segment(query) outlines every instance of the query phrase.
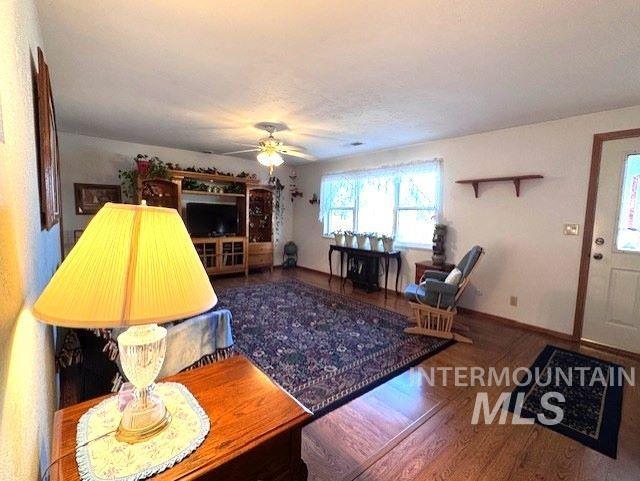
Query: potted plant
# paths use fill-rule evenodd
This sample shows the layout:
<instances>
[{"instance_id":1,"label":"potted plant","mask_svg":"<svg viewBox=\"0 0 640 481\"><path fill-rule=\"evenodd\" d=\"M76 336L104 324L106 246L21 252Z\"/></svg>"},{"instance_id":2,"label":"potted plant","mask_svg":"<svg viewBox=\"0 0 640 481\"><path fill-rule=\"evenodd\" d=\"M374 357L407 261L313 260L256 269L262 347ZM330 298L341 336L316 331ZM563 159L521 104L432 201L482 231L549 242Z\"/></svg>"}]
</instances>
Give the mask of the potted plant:
<instances>
[{"instance_id":1,"label":"potted plant","mask_svg":"<svg viewBox=\"0 0 640 481\"><path fill-rule=\"evenodd\" d=\"M332 233L334 237L336 245L343 246L345 242L345 234L340 230L336 231Z\"/></svg>"},{"instance_id":2,"label":"potted plant","mask_svg":"<svg viewBox=\"0 0 640 481\"><path fill-rule=\"evenodd\" d=\"M169 174L167 166L157 157L150 157L145 154L138 154L135 159L136 167L135 169L119 171L119 176L125 196L132 200L136 200L136 194L138 187L138 179L142 180L151 179L165 179L169 178Z\"/></svg>"},{"instance_id":3,"label":"potted plant","mask_svg":"<svg viewBox=\"0 0 640 481\"><path fill-rule=\"evenodd\" d=\"M357 243L357 247L360 249L365 249L367 240L367 234L363 233L356 233L355 235Z\"/></svg>"},{"instance_id":4,"label":"potted plant","mask_svg":"<svg viewBox=\"0 0 640 481\"><path fill-rule=\"evenodd\" d=\"M138 173L143 177L147 176L150 166L150 159L148 155L144 154L138 154L134 160L135 161Z\"/></svg>"},{"instance_id":5,"label":"potted plant","mask_svg":"<svg viewBox=\"0 0 640 481\"><path fill-rule=\"evenodd\" d=\"M369 241L370 250L377 251L379 250L379 235L376 233L371 232L366 234Z\"/></svg>"},{"instance_id":6,"label":"potted plant","mask_svg":"<svg viewBox=\"0 0 640 481\"><path fill-rule=\"evenodd\" d=\"M393 251L393 247L394 239L392 236L383 235L378 238L382 242L383 246L385 252L391 252Z\"/></svg>"},{"instance_id":7,"label":"potted plant","mask_svg":"<svg viewBox=\"0 0 640 481\"><path fill-rule=\"evenodd\" d=\"M348 247L353 247L354 233L353 231L348 230L344 232L345 244Z\"/></svg>"}]
</instances>

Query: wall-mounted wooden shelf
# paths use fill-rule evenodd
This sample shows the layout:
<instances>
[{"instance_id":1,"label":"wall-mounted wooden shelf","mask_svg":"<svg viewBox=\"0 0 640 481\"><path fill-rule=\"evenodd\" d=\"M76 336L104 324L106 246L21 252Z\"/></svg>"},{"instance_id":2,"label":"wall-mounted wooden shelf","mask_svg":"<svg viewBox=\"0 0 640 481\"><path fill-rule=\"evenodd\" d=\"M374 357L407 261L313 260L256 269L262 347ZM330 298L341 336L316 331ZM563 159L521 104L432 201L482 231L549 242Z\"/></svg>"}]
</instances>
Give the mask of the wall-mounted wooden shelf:
<instances>
[{"instance_id":1,"label":"wall-mounted wooden shelf","mask_svg":"<svg viewBox=\"0 0 640 481\"><path fill-rule=\"evenodd\" d=\"M459 180L455 183L464 184L471 184L474 190L475 196L478 199L479 189L479 183L496 182L503 182L508 181L513 182L515 189L516 196L519 197L520 193L520 184L522 180L540 179L544 176L535 174L525 175L511 176L486 178Z\"/></svg>"},{"instance_id":2,"label":"wall-mounted wooden shelf","mask_svg":"<svg viewBox=\"0 0 640 481\"><path fill-rule=\"evenodd\" d=\"M239 183L257 185L261 182L257 179L252 179L248 177L241 177L225 176L214 174L210 174L197 172L174 170L169 170L169 174L172 178L177 179L187 178L200 180L214 182Z\"/></svg>"},{"instance_id":3,"label":"wall-mounted wooden shelf","mask_svg":"<svg viewBox=\"0 0 640 481\"><path fill-rule=\"evenodd\" d=\"M245 194L237 193L219 193L206 191L188 190L182 190L182 195L206 195L210 196L231 197L245 197Z\"/></svg>"}]
</instances>

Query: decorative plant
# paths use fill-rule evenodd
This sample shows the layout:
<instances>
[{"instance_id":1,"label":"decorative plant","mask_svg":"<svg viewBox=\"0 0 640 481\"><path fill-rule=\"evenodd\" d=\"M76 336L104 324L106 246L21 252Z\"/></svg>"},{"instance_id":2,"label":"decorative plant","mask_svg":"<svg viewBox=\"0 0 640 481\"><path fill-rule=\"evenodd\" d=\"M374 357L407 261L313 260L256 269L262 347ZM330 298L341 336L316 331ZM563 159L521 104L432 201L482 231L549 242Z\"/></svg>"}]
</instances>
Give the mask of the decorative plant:
<instances>
[{"instance_id":1,"label":"decorative plant","mask_svg":"<svg viewBox=\"0 0 640 481\"><path fill-rule=\"evenodd\" d=\"M130 199L134 199L137 188L138 172L137 168L130 170L119 170L118 176L120 180L123 192L125 197Z\"/></svg>"},{"instance_id":2,"label":"decorative plant","mask_svg":"<svg viewBox=\"0 0 640 481\"><path fill-rule=\"evenodd\" d=\"M337 245L344 245L345 236L342 230L338 230L331 233L334 237L335 241Z\"/></svg>"},{"instance_id":3,"label":"decorative plant","mask_svg":"<svg viewBox=\"0 0 640 481\"><path fill-rule=\"evenodd\" d=\"M274 176L270 177L268 182L274 189L274 207L275 221L274 225L275 229L274 236L276 243L279 238L281 230L282 222L284 211L284 204L282 201L282 193L284 189L284 185L283 185L278 177Z\"/></svg>"},{"instance_id":4,"label":"decorative plant","mask_svg":"<svg viewBox=\"0 0 640 481\"><path fill-rule=\"evenodd\" d=\"M129 170L119 170L119 177L125 197L130 199L134 199L137 190L138 180L153 179L167 179L169 176L168 167L157 156L151 157L145 154L138 154L135 158L136 168Z\"/></svg>"},{"instance_id":5,"label":"decorative plant","mask_svg":"<svg viewBox=\"0 0 640 481\"><path fill-rule=\"evenodd\" d=\"M226 185L225 184L224 189L223 189L225 193L243 193L244 191L244 185L240 183L234 183Z\"/></svg>"},{"instance_id":6,"label":"decorative plant","mask_svg":"<svg viewBox=\"0 0 640 481\"><path fill-rule=\"evenodd\" d=\"M357 243L359 249L364 249L366 244L367 238L367 234L363 233L357 233L355 234Z\"/></svg>"},{"instance_id":7,"label":"decorative plant","mask_svg":"<svg viewBox=\"0 0 640 481\"><path fill-rule=\"evenodd\" d=\"M379 235L379 239L382 243L385 251L390 253L393 249L394 236L382 235L380 237Z\"/></svg>"},{"instance_id":8,"label":"decorative plant","mask_svg":"<svg viewBox=\"0 0 640 481\"><path fill-rule=\"evenodd\" d=\"M345 240L345 245L348 247L352 247L355 234L353 231L349 230L348 230L344 232Z\"/></svg>"},{"instance_id":9,"label":"decorative plant","mask_svg":"<svg viewBox=\"0 0 640 481\"><path fill-rule=\"evenodd\" d=\"M318 204L319 202L319 201L318 197L316 193L314 193L311 198L310 200L309 198L309 203L313 205L314 204Z\"/></svg>"},{"instance_id":10,"label":"decorative plant","mask_svg":"<svg viewBox=\"0 0 640 481\"><path fill-rule=\"evenodd\" d=\"M379 239L379 234L372 232L368 232L370 233L366 233L366 235L369 240L370 249L373 250L378 250L379 242L378 237Z\"/></svg>"}]
</instances>

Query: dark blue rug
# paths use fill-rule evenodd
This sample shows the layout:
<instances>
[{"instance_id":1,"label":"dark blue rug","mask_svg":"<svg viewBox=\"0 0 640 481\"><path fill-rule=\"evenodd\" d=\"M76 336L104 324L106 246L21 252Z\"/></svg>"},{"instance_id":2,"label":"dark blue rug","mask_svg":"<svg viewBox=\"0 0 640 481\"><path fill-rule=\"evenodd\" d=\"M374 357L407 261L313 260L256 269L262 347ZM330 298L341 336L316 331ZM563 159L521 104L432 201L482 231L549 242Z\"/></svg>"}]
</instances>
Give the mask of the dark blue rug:
<instances>
[{"instance_id":1,"label":"dark blue rug","mask_svg":"<svg viewBox=\"0 0 640 481\"><path fill-rule=\"evenodd\" d=\"M520 414L522 418L533 418L538 422L536 414L540 413L548 417L553 417L552 413L541 408L541 397L548 392L561 393L565 399L565 403L559 403L554 400L550 402L563 408L563 418L561 423L545 427L571 438L609 457L616 458L618 434L621 418L623 387L623 379L620 375L622 366L582 354L547 345L530 368L533 372L537 367L541 373L538 383L534 379L529 383L514 389L508 410L513 411L516 403L516 394L520 392L525 393L524 403ZM601 372L602 376L595 374Z\"/></svg>"},{"instance_id":2,"label":"dark blue rug","mask_svg":"<svg viewBox=\"0 0 640 481\"><path fill-rule=\"evenodd\" d=\"M217 292L219 300L218 307L230 309L232 313L236 349L246 355L265 373L317 416L321 415L365 392L449 345L451 341L430 337L404 334L403 329L410 323L406 316L295 280L278 281L223 289Z\"/></svg>"}]
</instances>

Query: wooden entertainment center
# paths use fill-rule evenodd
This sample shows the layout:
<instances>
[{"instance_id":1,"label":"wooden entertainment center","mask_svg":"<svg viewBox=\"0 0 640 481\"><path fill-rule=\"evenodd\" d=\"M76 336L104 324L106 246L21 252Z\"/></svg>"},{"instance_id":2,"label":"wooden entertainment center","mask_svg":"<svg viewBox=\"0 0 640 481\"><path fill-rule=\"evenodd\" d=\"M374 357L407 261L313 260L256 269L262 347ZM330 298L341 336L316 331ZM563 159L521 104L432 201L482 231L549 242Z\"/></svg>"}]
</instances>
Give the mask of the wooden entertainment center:
<instances>
[{"instance_id":1,"label":"wooden entertainment center","mask_svg":"<svg viewBox=\"0 0 640 481\"><path fill-rule=\"evenodd\" d=\"M273 191L270 185L260 185L259 181L248 177L235 177L187 171L169 170L170 179L150 179L141 181L138 186L138 200L144 199L150 205L168 207L177 209L186 221L186 205L190 202L202 202L235 205L238 218L238 232L220 237L191 237L208 275L247 272L253 268L273 268ZM182 188L184 179L194 180L210 185L218 190L233 186L233 192L225 192L205 190L187 190Z\"/></svg>"}]
</instances>

